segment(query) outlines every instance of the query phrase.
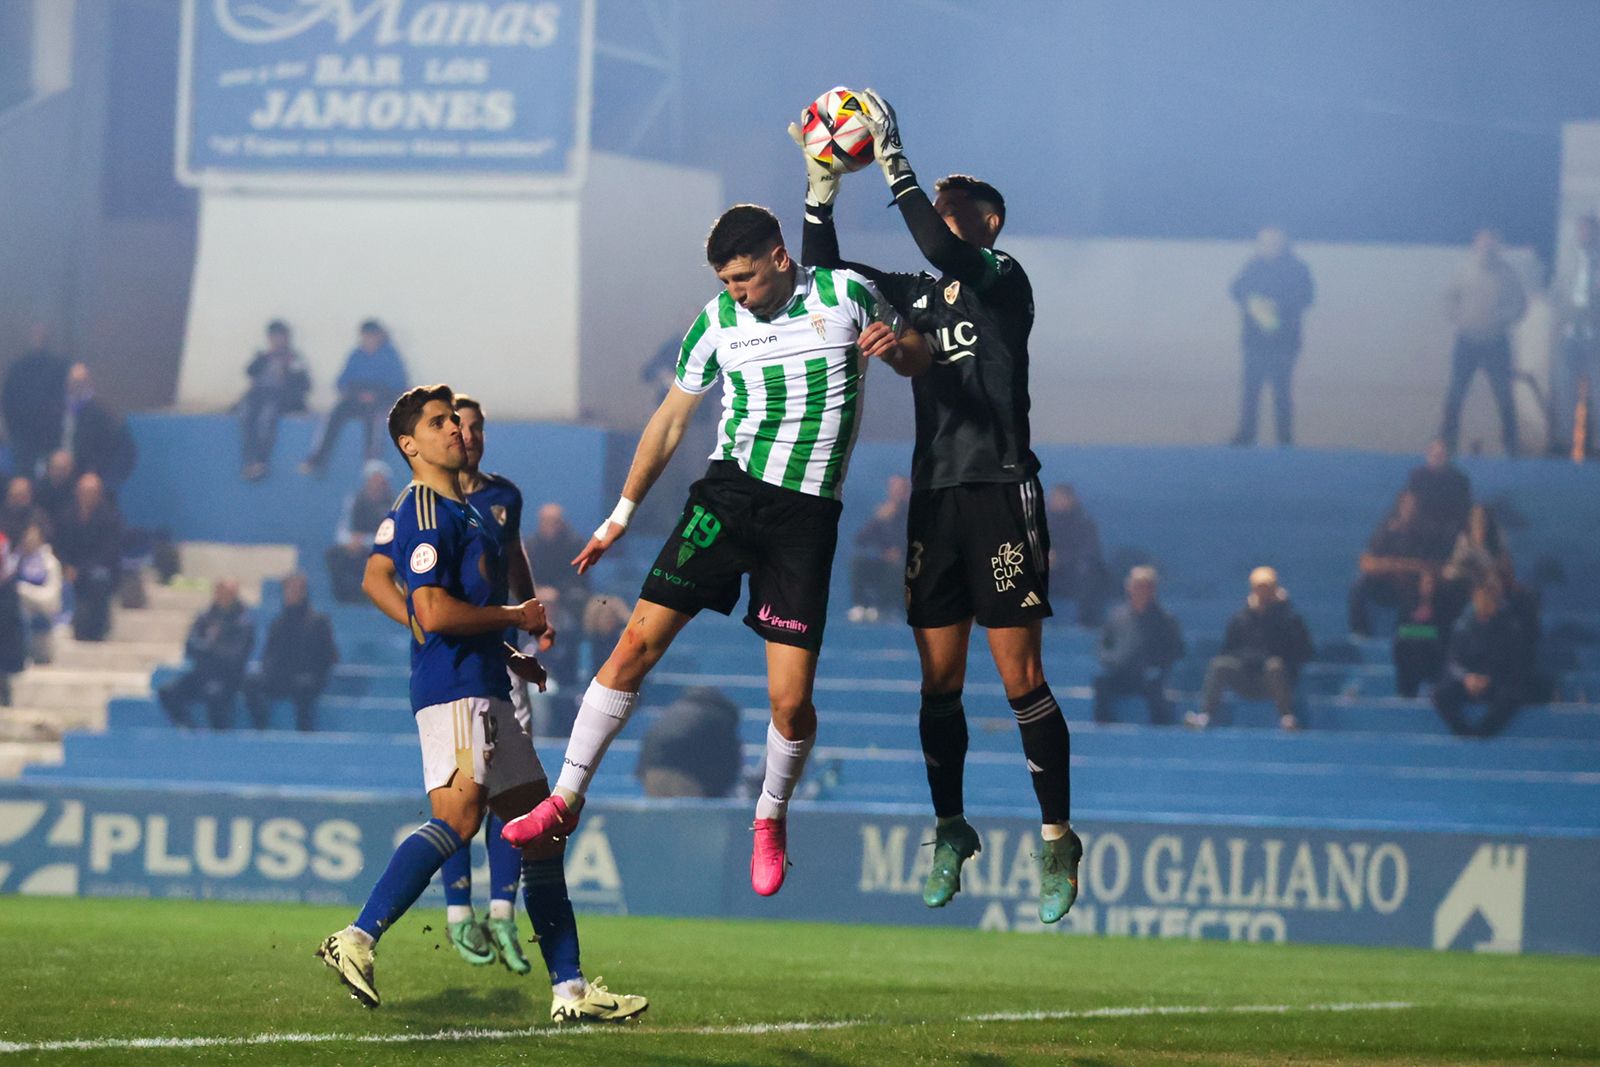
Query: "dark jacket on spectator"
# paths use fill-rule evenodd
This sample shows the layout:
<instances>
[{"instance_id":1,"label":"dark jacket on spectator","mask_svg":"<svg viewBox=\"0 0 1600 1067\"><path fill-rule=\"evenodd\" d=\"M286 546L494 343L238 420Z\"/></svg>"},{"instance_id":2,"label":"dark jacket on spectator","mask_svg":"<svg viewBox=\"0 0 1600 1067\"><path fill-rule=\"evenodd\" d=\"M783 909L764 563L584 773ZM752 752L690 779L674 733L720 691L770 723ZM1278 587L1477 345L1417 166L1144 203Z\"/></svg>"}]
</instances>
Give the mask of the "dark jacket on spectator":
<instances>
[{"instance_id":1,"label":"dark jacket on spectator","mask_svg":"<svg viewBox=\"0 0 1600 1067\"><path fill-rule=\"evenodd\" d=\"M1277 316L1276 328L1269 332L1248 313L1243 314L1242 341L1247 349L1282 354L1298 353L1301 345L1301 325L1304 312L1313 302L1314 290L1312 277L1306 264L1290 251L1272 259L1256 255L1245 266L1230 287L1230 296L1244 308L1253 295L1272 300Z\"/></svg>"},{"instance_id":2,"label":"dark jacket on spectator","mask_svg":"<svg viewBox=\"0 0 1600 1067\"><path fill-rule=\"evenodd\" d=\"M120 565L123 531L121 516L115 505L104 501L86 518L81 516L75 506L68 508L55 530L52 545L59 560L64 567L74 567L81 573L102 567L114 574Z\"/></svg>"},{"instance_id":3,"label":"dark jacket on spectator","mask_svg":"<svg viewBox=\"0 0 1600 1067\"><path fill-rule=\"evenodd\" d=\"M739 735L740 709L717 689L697 687L688 690L650 726L643 740L635 773L649 795L718 797L730 794L739 780L742 768L742 747Z\"/></svg>"},{"instance_id":4,"label":"dark jacket on spectator","mask_svg":"<svg viewBox=\"0 0 1600 1067\"><path fill-rule=\"evenodd\" d=\"M237 602L230 607L210 606L194 620L185 643L185 655L201 674L220 679L237 680L243 676L254 642L254 623L244 606Z\"/></svg>"},{"instance_id":5,"label":"dark jacket on spectator","mask_svg":"<svg viewBox=\"0 0 1600 1067\"><path fill-rule=\"evenodd\" d=\"M316 678L320 689L339 656L332 626L327 615L311 608L308 603L295 606L285 606L271 624L261 658L261 670L264 676L279 678L310 676Z\"/></svg>"},{"instance_id":6,"label":"dark jacket on spectator","mask_svg":"<svg viewBox=\"0 0 1600 1067\"><path fill-rule=\"evenodd\" d=\"M351 352L337 381L338 392L342 395L362 391L372 391L382 398L392 397L405 390L407 379L405 367L396 349L387 341L370 354L358 347Z\"/></svg>"},{"instance_id":7,"label":"dark jacket on spectator","mask_svg":"<svg viewBox=\"0 0 1600 1067\"><path fill-rule=\"evenodd\" d=\"M1097 525L1086 509L1080 504L1069 511L1050 510L1047 514L1052 549L1057 559L1065 566L1100 561L1102 550Z\"/></svg>"},{"instance_id":8,"label":"dark jacket on spectator","mask_svg":"<svg viewBox=\"0 0 1600 1067\"><path fill-rule=\"evenodd\" d=\"M1276 600L1258 610L1249 603L1229 621L1221 653L1236 657L1250 665L1261 667L1268 658L1279 657L1291 671L1298 671L1313 655L1313 645L1306 625L1280 588ZM1253 603L1256 596L1253 592L1250 598Z\"/></svg>"},{"instance_id":9,"label":"dark jacket on spectator","mask_svg":"<svg viewBox=\"0 0 1600 1067\"><path fill-rule=\"evenodd\" d=\"M1528 635L1513 610L1503 605L1495 614L1486 619L1480 619L1470 607L1455 626L1449 645L1449 669L1453 675L1478 674L1488 676L1497 688L1511 686L1520 688L1528 682Z\"/></svg>"},{"instance_id":10,"label":"dark jacket on spectator","mask_svg":"<svg viewBox=\"0 0 1600 1067\"><path fill-rule=\"evenodd\" d=\"M1117 675L1140 673L1152 670L1166 671L1184 655L1185 645L1178 621L1157 603L1153 603L1142 613L1136 613L1125 602L1113 609L1101 633L1098 652L1100 662L1106 673Z\"/></svg>"},{"instance_id":11,"label":"dark jacket on spectator","mask_svg":"<svg viewBox=\"0 0 1600 1067\"><path fill-rule=\"evenodd\" d=\"M109 492L119 488L132 472L135 459L136 445L124 419L97 400L91 399L82 404L75 414L72 438L72 449L78 474L93 472L101 477Z\"/></svg>"},{"instance_id":12,"label":"dark jacket on spectator","mask_svg":"<svg viewBox=\"0 0 1600 1067\"><path fill-rule=\"evenodd\" d=\"M1457 536L1466 526L1471 505L1471 484L1467 475L1451 463L1437 470L1425 465L1412 469L1406 487L1416 498L1418 523L1438 547L1437 555L1441 558L1449 554Z\"/></svg>"},{"instance_id":13,"label":"dark jacket on spectator","mask_svg":"<svg viewBox=\"0 0 1600 1067\"><path fill-rule=\"evenodd\" d=\"M7 371L0 392L0 406L14 453L37 457L45 456L60 447L66 400L65 394L69 365L64 358L47 350L33 350L18 358ZM32 475L32 470L18 472Z\"/></svg>"}]
</instances>

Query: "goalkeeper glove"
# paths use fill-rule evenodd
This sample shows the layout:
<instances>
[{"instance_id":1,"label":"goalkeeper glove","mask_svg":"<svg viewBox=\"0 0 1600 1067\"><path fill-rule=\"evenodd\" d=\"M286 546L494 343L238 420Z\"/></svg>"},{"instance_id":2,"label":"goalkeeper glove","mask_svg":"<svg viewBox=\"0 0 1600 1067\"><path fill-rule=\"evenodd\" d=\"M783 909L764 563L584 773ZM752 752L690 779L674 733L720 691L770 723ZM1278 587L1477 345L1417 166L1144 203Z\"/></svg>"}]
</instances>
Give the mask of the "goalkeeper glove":
<instances>
[{"instance_id":1,"label":"goalkeeper glove","mask_svg":"<svg viewBox=\"0 0 1600 1067\"><path fill-rule=\"evenodd\" d=\"M895 201L916 185L916 178L905 156L894 109L875 90L868 88L856 94L866 104L861 120L872 134L876 159L883 171Z\"/></svg>"},{"instance_id":2,"label":"goalkeeper glove","mask_svg":"<svg viewBox=\"0 0 1600 1067\"><path fill-rule=\"evenodd\" d=\"M805 148L804 137L800 124L792 123L788 125L788 134L801 150L805 160L807 183L806 207L823 208L831 205L838 192L838 175L812 156Z\"/></svg>"}]
</instances>

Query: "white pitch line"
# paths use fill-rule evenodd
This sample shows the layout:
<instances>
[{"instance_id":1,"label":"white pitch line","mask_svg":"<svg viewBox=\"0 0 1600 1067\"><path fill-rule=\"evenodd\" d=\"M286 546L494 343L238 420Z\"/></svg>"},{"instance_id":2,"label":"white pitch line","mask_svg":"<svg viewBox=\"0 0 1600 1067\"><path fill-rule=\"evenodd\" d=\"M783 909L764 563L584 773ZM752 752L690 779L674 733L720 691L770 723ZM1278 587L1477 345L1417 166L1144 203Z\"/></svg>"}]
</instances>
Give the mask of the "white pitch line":
<instances>
[{"instance_id":1,"label":"white pitch line","mask_svg":"<svg viewBox=\"0 0 1600 1067\"><path fill-rule=\"evenodd\" d=\"M370 1034L285 1032L232 1037L173 1037L88 1039L30 1042L0 1042L0 1054L64 1051L157 1050L336 1043L371 1044L410 1044L432 1042L496 1041L626 1033L650 1035L739 1036L828 1031L876 1026L931 1025L936 1021L906 1022L884 1019L862 1018L858 1019L745 1024L681 1028L612 1027L496 1029L470 1028L422 1033ZM969 1023L1179 1016L1198 1016L1406 1010L1417 1006L1409 1002L1388 1001L1290 1005L1192 1005L1108 1007L1091 1009L977 1014L957 1017L951 1022Z\"/></svg>"}]
</instances>

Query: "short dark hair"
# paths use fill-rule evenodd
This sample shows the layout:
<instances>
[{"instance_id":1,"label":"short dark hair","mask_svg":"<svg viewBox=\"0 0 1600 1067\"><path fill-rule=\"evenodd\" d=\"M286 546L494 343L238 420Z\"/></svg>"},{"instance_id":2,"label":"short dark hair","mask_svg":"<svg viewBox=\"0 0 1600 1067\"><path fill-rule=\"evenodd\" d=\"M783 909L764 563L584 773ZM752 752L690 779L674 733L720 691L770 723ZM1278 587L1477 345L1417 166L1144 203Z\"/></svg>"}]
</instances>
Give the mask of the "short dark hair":
<instances>
[{"instance_id":1,"label":"short dark hair","mask_svg":"<svg viewBox=\"0 0 1600 1067\"><path fill-rule=\"evenodd\" d=\"M739 256L759 256L775 244L781 244L783 239L779 220L770 210L755 204L739 204L730 208L719 217L707 238L706 247L707 259L711 266L718 269Z\"/></svg>"},{"instance_id":2,"label":"short dark hair","mask_svg":"<svg viewBox=\"0 0 1600 1067\"><path fill-rule=\"evenodd\" d=\"M475 410L483 418L483 409L481 404L476 398L464 393L455 393L452 406L457 411L467 408Z\"/></svg>"},{"instance_id":3,"label":"short dark hair","mask_svg":"<svg viewBox=\"0 0 1600 1067\"><path fill-rule=\"evenodd\" d=\"M387 331L377 319L367 319L360 323L359 330L360 333L383 333Z\"/></svg>"},{"instance_id":4,"label":"short dark hair","mask_svg":"<svg viewBox=\"0 0 1600 1067\"><path fill-rule=\"evenodd\" d=\"M391 439L404 458L409 459L399 447L399 437L413 435L425 405L439 399L454 408L455 395L449 385L439 384L429 386L418 386L404 393L397 399L388 416L388 428Z\"/></svg>"},{"instance_id":5,"label":"short dark hair","mask_svg":"<svg viewBox=\"0 0 1600 1067\"><path fill-rule=\"evenodd\" d=\"M989 209L999 217L1002 227L1006 216L1006 206L1003 196L992 184L970 175L955 173L938 180L935 186L936 192L951 191L963 192L973 200L987 205Z\"/></svg>"},{"instance_id":6,"label":"short dark hair","mask_svg":"<svg viewBox=\"0 0 1600 1067\"><path fill-rule=\"evenodd\" d=\"M283 320L279 319L274 319L269 322L266 327L267 334L281 334L287 336L290 332L289 328Z\"/></svg>"}]
</instances>

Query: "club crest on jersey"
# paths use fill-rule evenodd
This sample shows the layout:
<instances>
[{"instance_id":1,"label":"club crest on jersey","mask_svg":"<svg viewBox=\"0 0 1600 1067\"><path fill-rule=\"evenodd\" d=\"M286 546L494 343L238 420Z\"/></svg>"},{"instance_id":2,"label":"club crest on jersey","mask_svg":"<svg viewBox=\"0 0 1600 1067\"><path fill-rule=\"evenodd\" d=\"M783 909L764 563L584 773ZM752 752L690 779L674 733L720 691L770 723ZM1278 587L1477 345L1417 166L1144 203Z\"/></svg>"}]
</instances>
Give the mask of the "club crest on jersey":
<instances>
[{"instance_id":1,"label":"club crest on jersey","mask_svg":"<svg viewBox=\"0 0 1600 1067\"><path fill-rule=\"evenodd\" d=\"M958 280L947 285L943 291L944 298L949 305L954 305L959 297L961 282Z\"/></svg>"},{"instance_id":2,"label":"club crest on jersey","mask_svg":"<svg viewBox=\"0 0 1600 1067\"><path fill-rule=\"evenodd\" d=\"M503 526L506 524L508 514L507 509L504 505L496 504L490 506L490 512L498 525Z\"/></svg>"},{"instance_id":3,"label":"club crest on jersey","mask_svg":"<svg viewBox=\"0 0 1600 1067\"><path fill-rule=\"evenodd\" d=\"M826 322L824 318L821 314L814 313L810 315L810 322L820 339L827 340L826 327Z\"/></svg>"},{"instance_id":4,"label":"club crest on jersey","mask_svg":"<svg viewBox=\"0 0 1600 1067\"><path fill-rule=\"evenodd\" d=\"M437 553L433 546L425 542L416 546L410 558L409 565L413 573L424 574L433 569L437 561Z\"/></svg>"},{"instance_id":5,"label":"club crest on jersey","mask_svg":"<svg viewBox=\"0 0 1600 1067\"><path fill-rule=\"evenodd\" d=\"M380 524L377 529L374 540L376 545L387 545L393 541L395 533L395 524L392 518L386 517Z\"/></svg>"}]
</instances>

